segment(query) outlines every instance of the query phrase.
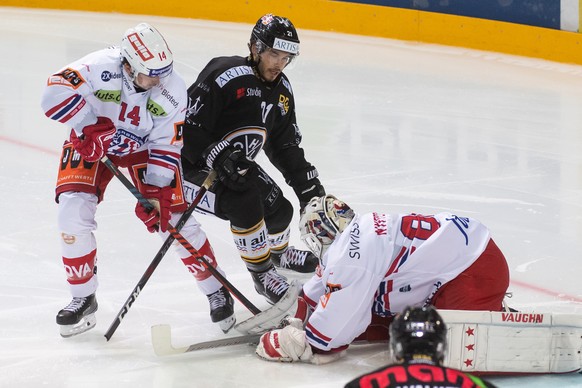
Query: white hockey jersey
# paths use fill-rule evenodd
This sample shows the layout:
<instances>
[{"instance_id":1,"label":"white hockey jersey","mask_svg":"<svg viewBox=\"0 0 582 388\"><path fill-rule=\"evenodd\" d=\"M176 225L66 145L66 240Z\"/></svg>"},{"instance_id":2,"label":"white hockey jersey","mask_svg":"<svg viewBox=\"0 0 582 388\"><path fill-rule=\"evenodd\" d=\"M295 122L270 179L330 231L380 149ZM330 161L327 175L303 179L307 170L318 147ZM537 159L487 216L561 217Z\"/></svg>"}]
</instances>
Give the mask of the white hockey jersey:
<instances>
[{"instance_id":1,"label":"white hockey jersey","mask_svg":"<svg viewBox=\"0 0 582 388\"><path fill-rule=\"evenodd\" d=\"M473 263L484 251L490 239L490 231L477 220L444 213L428 216L416 214L402 215L391 215L375 213L356 215L349 225L335 240L324 255L319 273L313 276L303 287L306 298L318 304L306 324L307 339L312 345L323 350L328 350L349 344L368 327L371 321L372 314L387 316L400 312L407 306L425 306L440 287L456 277Z\"/></svg>"},{"instance_id":2,"label":"white hockey jersey","mask_svg":"<svg viewBox=\"0 0 582 388\"><path fill-rule=\"evenodd\" d=\"M122 66L119 47L110 47L90 54L66 66L48 79L42 98L41 105L47 117L67 125L80 136L84 127L96 122L98 116L108 117L116 127L116 133L107 152L108 155L123 156L140 151L149 150L149 159L145 179L146 183L163 187L169 185L174 177L174 173L180 171L180 151L182 147L182 128L187 106L187 88L183 79L175 70L157 86L145 92L137 92Z\"/></svg>"}]
</instances>

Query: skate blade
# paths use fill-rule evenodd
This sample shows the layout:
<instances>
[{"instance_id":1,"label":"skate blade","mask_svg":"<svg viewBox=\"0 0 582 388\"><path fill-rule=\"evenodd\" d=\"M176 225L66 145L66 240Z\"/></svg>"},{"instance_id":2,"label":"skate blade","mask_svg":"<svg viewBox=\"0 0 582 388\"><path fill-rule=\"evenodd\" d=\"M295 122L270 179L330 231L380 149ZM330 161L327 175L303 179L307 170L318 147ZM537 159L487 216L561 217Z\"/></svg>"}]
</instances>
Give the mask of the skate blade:
<instances>
[{"instance_id":1,"label":"skate blade","mask_svg":"<svg viewBox=\"0 0 582 388\"><path fill-rule=\"evenodd\" d=\"M65 338L68 338L85 332L95 327L96 323L96 319L95 314L89 314L81 319L78 323L71 325L60 325L60 335Z\"/></svg>"},{"instance_id":2,"label":"skate blade","mask_svg":"<svg viewBox=\"0 0 582 388\"><path fill-rule=\"evenodd\" d=\"M218 324L221 329L224 333L228 333L234 326L236 322L236 317L233 313L233 315L223 320L218 322Z\"/></svg>"}]
</instances>

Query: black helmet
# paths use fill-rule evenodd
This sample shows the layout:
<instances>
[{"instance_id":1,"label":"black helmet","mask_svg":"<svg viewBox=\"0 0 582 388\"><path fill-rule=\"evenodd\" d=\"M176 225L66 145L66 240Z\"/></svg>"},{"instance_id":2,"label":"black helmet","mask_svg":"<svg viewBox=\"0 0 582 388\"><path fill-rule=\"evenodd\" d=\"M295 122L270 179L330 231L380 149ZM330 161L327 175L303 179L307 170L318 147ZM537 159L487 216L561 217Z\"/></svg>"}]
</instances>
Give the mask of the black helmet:
<instances>
[{"instance_id":1,"label":"black helmet","mask_svg":"<svg viewBox=\"0 0 582 388\"><path fill-rule=\"evenodd\" d=\"M259 19L253 28L250 40L251 46L257 42L259 53L263 52L267 47L287 52L294 55L299 55L299 43L300 43L296 29L289 19L271 14L266 14Z\"/></svg>"},{"instance_id":2,"label":"black helmet","mask_svg":"<svg viewBox=\"0 0 582 388\"><path fill-rule=\"evenodd\" d=\"M390 347L394 358L398 360L410 361L414 355L422 355L430 357L437 364L442 364L444 358L446 347L446 339L447 333L445 323L434 307L428 306L429 307L418 308L408 307L400 314L396 317L390 326Z\"/></svg>"}]
</instances>

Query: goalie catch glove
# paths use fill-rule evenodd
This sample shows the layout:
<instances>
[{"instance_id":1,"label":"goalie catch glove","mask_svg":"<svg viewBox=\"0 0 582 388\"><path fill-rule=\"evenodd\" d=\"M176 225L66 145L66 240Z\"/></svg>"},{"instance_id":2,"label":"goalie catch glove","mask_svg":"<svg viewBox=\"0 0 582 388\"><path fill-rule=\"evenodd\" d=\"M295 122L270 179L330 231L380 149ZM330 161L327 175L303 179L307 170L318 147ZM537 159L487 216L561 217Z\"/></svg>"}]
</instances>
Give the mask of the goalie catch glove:
<instances>
[{"instance_id":1,"label":"goalie catch glove","mask_svg":"<svg viewBox=\"0 0 582 388\"><path fill-rule=\"evenodd\" d=\"M243 191L247 189L250 183L251 169L254 168L254 162L247 157L244 151L231 145L226 139L212 144L204 151L202 157L204 158L206 165L216 171L219 179L224 185L233 190L238 191Z\"/></svg>"},{"instance_id":2,"label":"goalie catch glove","mask_svg":"<svg viewBox=\"0 0 582 388\"><path fill-rule=\"evenodd\" d=\"M315 353L306 338L306 334L303 328L303 323L301 319L293 318L288 318L289 325L281 329L273 330L266 333L261 336L259 344L256 349L256 354L261 358L268 361L285 362L302 362L320 365L329 363L337 360L345 355L345 349L334 351Z\"/></svg>"}]
</instances>

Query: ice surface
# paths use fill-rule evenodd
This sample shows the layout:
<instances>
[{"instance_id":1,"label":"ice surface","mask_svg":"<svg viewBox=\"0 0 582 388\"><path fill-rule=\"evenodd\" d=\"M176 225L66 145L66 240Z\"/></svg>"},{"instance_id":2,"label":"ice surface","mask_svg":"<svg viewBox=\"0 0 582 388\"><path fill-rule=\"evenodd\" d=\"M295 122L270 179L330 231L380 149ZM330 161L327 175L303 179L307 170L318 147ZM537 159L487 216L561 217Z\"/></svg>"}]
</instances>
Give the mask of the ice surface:
<instances>
[{"instance_id":1,"label":"ice surface","mask_svg":"<svg viewBox=\"0 0 582 388\"><path fill-rule=\"evenodd\" d=\"M450 47L300 30L301 52L297 66L288 72L296 94L298 118L308 158L317 166L328 192L339 196L358 211L414 212L427 213L449 210L483 220L492 230L493 236L508 258L512 277L510 305L528 311L582 313L582 249L582 67ZM177 68L190 85L210 58L221 55L247 55L246 43L252 26L185 19L0 8L0 27L2 91L0 95L0 192L3 198L0 228L0 387L340 387L355 376L385 364L388 350L382 345L350 348L347 358L327 366L273 364L256 359L251 348L242 346L163 358L154 356L149 335L151 324L171 323L176 346L224 337L221 331L209 322L207 302L173 251L168 253L109 342L102 337L162 243L157 236L148 234L133 212L135 200L120 183L113 181L98 212L99 277L97 328L69 340L59 337L54 315L70 300L60 257L54 189L60 146L68 130L44 117L38 102L48 74L89 52L118 43L125 29L145 20L155 25L165 36L175 54ZM267 308L267 303L254 292L252 282L236 252L226 222L198 215L229 278L258 308ZM499 387L582 387L582 377L578 373L562 376L492 378ZM294 205L298 203L278 172L268 167ZM251 315L240 303L235 306L239 321ZM296 229L291 243L301 246Z\"/></svg>"}]
</instances>

